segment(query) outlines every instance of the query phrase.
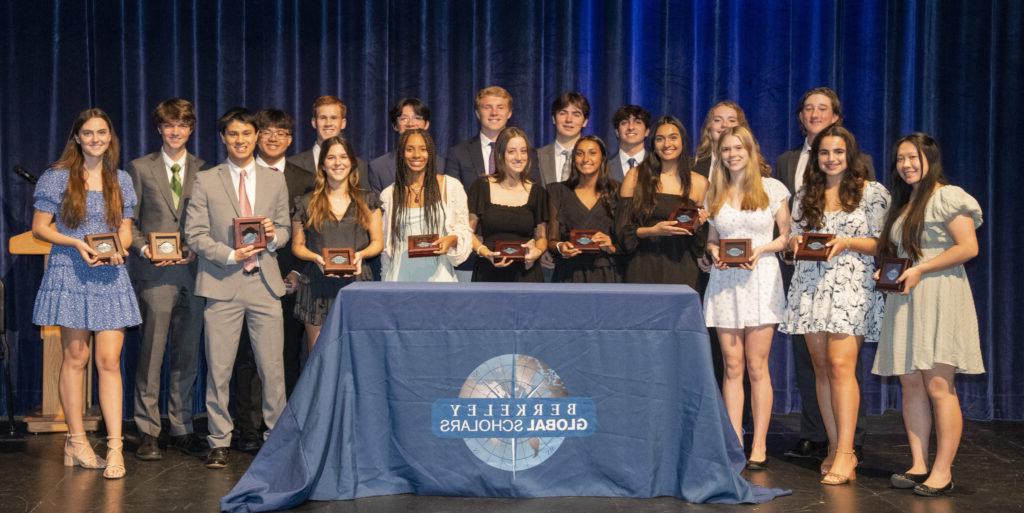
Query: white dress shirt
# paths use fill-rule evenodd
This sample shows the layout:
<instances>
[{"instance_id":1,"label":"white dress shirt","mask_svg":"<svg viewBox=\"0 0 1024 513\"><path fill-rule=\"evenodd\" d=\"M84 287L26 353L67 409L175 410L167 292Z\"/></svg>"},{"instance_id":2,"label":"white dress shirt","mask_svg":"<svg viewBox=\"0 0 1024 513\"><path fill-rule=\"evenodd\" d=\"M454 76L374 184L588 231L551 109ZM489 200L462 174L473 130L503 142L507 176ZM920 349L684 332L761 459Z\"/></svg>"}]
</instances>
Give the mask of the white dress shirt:
<instances>
[{"instance_id":1,"label":"white dress shirt","mask_svg":"<svg viewBox=\"0 0 1024 513\"><path fill-rule=\"evenodd\" d=\"M485 175L489 172L489 161L492 149L490 143L495 142L489 138L481 132L479 135L481 143L481 147L483 159Z\"/></svg>"},{"instance_id":2,"label":"white dress shirt","mask_svg":"<svg viewBox=\"0 0 1024 513\"><path fill-rule=\"evenodd\" d=\"M566 161L572 157L572 148L564 148L556 141L554 142L555 148L555 163L556 181L561 182L566 181L571 173L571 162L570 165L570 171L563 175L563 171ZM567 152L564 156L563 152Z\"/></svg>"},{"instance_id":3,"label":"white dress shirt","mask_svg":"<svg viewBox=\"0 0 1024 513\"><path fill-rule=\"evenodd\" d=\"M631 168L628 162L631 158L636 160L636 166L639 166L640 162L642 162L646 154L646 150L642 147L639 152L632 156L628 155L623 151L618 152L622 169L624 174Z\"/></svg>"},{"instance_id":4,"label":"white dress shirt","mask_svg":"<svg viewBox=\"0 0 1024 513\"><path fill-rule=\"evenodd\" d=\"M256 165L256 161L252 160L244 168L246 172L245 187L251 209L255 212L256 194L256 178L255 173ZM238 184L240 180L242 167L237 166L231 159L227 159L227 163L233 189L237 197ZM273 239L267 242L266 250L272 252L276 251L276 233ZM230 265L237 263L235 256L235 249L229 253L226 263Z\"/></svg>"}]
</instances>

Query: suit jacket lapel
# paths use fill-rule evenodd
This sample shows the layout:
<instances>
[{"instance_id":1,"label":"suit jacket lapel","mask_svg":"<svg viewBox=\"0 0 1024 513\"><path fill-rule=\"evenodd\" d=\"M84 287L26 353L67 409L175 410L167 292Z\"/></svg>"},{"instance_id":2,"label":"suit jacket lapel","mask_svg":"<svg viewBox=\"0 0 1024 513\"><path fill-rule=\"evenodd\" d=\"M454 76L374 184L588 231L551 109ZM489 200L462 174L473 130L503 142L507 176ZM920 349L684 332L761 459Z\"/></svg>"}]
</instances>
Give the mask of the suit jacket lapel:
<instances>
[{"instance_id":1,"label":"suit jacket lapel","mask_svg":"<svg viewBox=\"0 0 1024 513\"><path fill-rule=\"evenodd\" d=\"M241 217L241 212L239 208L239 201L235 187L238 185L232 183L231 174L228 165L224 162L217 171L219 177L225 190L225 192L231 203L237 217Z\"/></svg>"},{"instance_id":2,"label":"suit jacket lapel","mask_svg":"<svg viewBox=\"0 0 1024 513\"><path fill-rule=\"evenodd\" d=\"M157 152L154 156L149 167L149 171L153 180L153 183L158 185L157 189L167 205L170 212L174 212L176 217L178 212L174 205L170 187L170 183L167 176L161 152Z\"/></svg>"},{"instance_id":3,"label":"suit jacket lapel","mask_svg":"<svg viewBox=\"0 0 1024 513\"><path fill-rule=\"evenodd\" d=\"M474 166L477 176L481 176L487 173L487 164L484 162L482 152L482 145L483 143L479 136L477 136L471 140L470 149L470 156Z\"/></svg>"},{"instance_id":4,"label":"suit jacket lapel","mask_svg":"<svg viewBox=\"0 0 1024 513\"><path fill-rule=\"evenodd\" d=\"M181 215L185 206L185 199L190 198L193 185L196 179L197 174L199 171L199 166L197 160L193 155L189 154L186 159L186 172L181 201L179 203L178 214Z\"/></svg>"},{"instance_id":5,"label":"suit jacket lapel","mask_svg":"<svg viewBox=\"0 0 1024 513\"><path fill-rule=\"evenodd\" d=\"M267 212L271 209L265 207L269 207L269 194L267 180L268 175L265 173L275 173L275 171L263 167L257 164L254 168L255 189L255 200L253 204L253 214L259 216L261 212Z\"/></svg>"}]
</instances>

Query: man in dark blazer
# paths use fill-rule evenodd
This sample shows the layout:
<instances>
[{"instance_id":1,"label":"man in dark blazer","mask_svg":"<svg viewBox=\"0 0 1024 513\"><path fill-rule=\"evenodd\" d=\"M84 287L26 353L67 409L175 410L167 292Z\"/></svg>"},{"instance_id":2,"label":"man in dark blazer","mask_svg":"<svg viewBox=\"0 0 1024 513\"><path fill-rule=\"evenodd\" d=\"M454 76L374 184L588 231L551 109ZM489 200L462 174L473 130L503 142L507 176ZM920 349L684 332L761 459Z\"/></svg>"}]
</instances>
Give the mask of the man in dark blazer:
<instances>
[{"instance_id":1,"label":"man in dark blazer","mask_svg":"<svg viewBox=\"0 0 1024 513\"><path fill-rule=\"evenodd\" d=\"M347 107L338 97L331 95L326 95L318 98L313 102L311 125L316 131L318 137L313 147L303 152L287 157L288 161L312 174L315 172L320 152L320 146L323 140L336 135L341 135L347 124ZM364 188L369 188L368 175L368 166L364 159L357 157L357 169L360 179L360 185Z\"/></svg>"},{"instance_id":2,"label":"man in dark blazer","mask_svg":"<svg viewBox=\"0 0 1024 513\"><path fill-rule=\"evenodd\" d=\"M185 232L188 243L200 258L195 293L206 298L204 317L206 337L207 377L206 407L210 434L207 439L211 449L205 461L209 469L226 467L232 435L233 423L228 411L230 382L243 321L247 327L262 382L264 423L272 431L285 405L285 395L282 358L283 338L281 298L287 292L276 258L276 251L288 243L291 228L286 181L282 174L256 164L253 154L258 136L255 118L247 109L235 108L224 114L218 122L221 138L228 151L228 159L223 163L198 174L188 206ZM253 244L236 246L233 220L240 217L261 217L267 247L260 248Z\"/></svg>"},{"instance_id":3,"label":"man in dark blazer","mask_svg":"<svg viewBox=\"0 0 1024 513\"><path fill-rule=\"evenodd\" d=\"M495 157L492 153L492 149L500 132L505 128L512 114L513 101L510 92L499 86L489 86L479 91L475 99L475 111L481 127L479 134L450 148L446 158L446 174L460 180L466 190L480 177L494 173ZM530 177L536 183L541 181L538 173L537 156L536 151L530 150Z\"/></svg>"},{"instance_id":4,"label":"man in dark blazer","mask_svg":"<svg viewBox=\"0 0 1024 513\"><path fill-rule=\"evenodd\" d=\"M389 120L395 132L400 135L407 130L415 128L429 130L430 122L430 110L419 98L402 98L389 112ZM396 168L396 149L381 155L370 162L369 167L369 186L372 191L378 194L385 188L395 182ZM440 156L441 151L437 149L435 157L435 168L439 174L445 172L445 159Z\"/></svg>"},{"instance_id":5,"label":"man in dark blazer","mask_svg":"<svg viewBox=\"0 0 1024 513\"><path fill-rule=\"evenodd\" d=\"M186 208L197 174L204 162L185 149L197 119L191 101L173 98L160 103L153 112L153 119L163 142L160 150L131 161L127 166L138 199L132 231L132 254L130 268L138 295L143 317L134 396L134 420L142 438L135 456L142 461L160 460L162 456L158 441L161 430L161 416L159 406L161 375L165 354L169 358L168 403L171 443L187 453L198 456L205 454L205 444L193 434L192 415L192 399L196 379L204 300L193 293L197 269L195 253L182 246L183 259L155 262L149 260L162 249L149 246L148 234L153 232L178 233L182 242Z\"/></svg>"},{"instance_id":6,"label":"man in dark blazer","mask_svg":"<svg viewBox=\"0 0 1024 513\"><path fill-rule=\"evenodd\" d=\"M572 152L576 142L580 138L582 129L586 127L589 119L590 105L585 96L575 91L561 93L553 102L551 108L551 118L556 130L556 136L555 141L538 149L538 164L542 184L546 187L550 184L567 180L572 166L573 157Z\"/></svg>"},{"instance_id":7,"label":"man in dark blazer","mask_svg":"<svg viewBox=\"0 0 1024 513\"><path fill-rule=\"evenodd\" d=\"M610 176L621 183L629 169L637 166L647 156L644 142L650 133L651 115L646 109L636 105L625 105L617 109L612 118L612 126L618 141L618 152L608 157L608 167Z\"/></svg>"},{"instance_id":8,"label":"man in dark blazer","mask_svg":"<svg viewBox=\"0 0 1024 513\"><path fill-rule=\"evenodd\" d=\"M803 176L811 157L810 152L811 143L818 134L830 125L842 122L841 103L835 91L827 87L817 87L806 92L800 101L796 114L805 138L801 145L780 155L776 162L775 174L785 185L794 199L803 183ZM788 457L801 458L816 457L827 448L828 441L817 401L814 370L803 335L790 335L793 342L794 362L801 402L801 416L800 439L795 446L785 453ZM862 447L864 432L864 407L865 401L861 400L854 443L859 461L863 461ZM871 155L861 152L863 162L868 172L868 180L875 180L875 175ZM793 272L791 266L784 266L783 274L787 290ZM859 360L856 372L859 377L863 371Z\"/></svg>"}]
</instances>

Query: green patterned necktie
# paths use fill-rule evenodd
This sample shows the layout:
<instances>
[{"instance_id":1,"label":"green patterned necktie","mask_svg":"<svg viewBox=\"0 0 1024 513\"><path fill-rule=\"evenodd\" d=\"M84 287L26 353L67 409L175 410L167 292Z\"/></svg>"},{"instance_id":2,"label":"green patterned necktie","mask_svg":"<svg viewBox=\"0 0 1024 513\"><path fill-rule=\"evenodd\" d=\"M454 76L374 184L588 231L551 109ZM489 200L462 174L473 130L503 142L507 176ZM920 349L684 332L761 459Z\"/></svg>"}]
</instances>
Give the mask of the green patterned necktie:
<instances>
[{"instance_id":1,"label":"green patterned necktie","mask_svg":"<svg viewBox=\"0 0 1024 513\"><path fill-rule=\"evenodd\" d=\"M172 197L175 208L178 208L182 192L182 185L180 173L181 171L181 166L176 163L171 166L172 177L171 182Z\"/></svg>"}]
</instances>

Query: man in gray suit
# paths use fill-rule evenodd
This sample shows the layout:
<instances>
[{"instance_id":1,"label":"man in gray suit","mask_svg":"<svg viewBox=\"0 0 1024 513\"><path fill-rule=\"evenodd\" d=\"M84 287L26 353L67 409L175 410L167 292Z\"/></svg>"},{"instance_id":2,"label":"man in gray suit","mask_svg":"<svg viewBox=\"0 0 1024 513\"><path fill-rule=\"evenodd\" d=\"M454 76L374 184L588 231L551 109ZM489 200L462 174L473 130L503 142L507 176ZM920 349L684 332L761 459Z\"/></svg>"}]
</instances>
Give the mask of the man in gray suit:
<instances>
[{"instance_id":1,"label":"man in gray suit","mask_svg":"<svg viewBox=\"0 0 1024 513\"><path fill-rule=\"evenodd\" d=\"M400 135L407 130L415 128L428 130L430 125L430 110L419 98L403 98L389 111L389 119L395 132ZM394 149L370 161L368 182L371 190L378 194L385 188L395 182L396 168L396 159ZM435 169L442 172L445 168L445 161L439 149L435 158Z\"/></svg>"},{"instance_id":2,"label":"man in gray suit","mask_svg":"<svg viewBox=\"0 0 1024 513\"><path fill-rule=\"evenodd\" d=\"M188 152L186 146L196 121L193 105L187 99L173 98L160 103L153 112L153 119L163 142L160 150L134 160L127 165L138 200L132 231L131 275L135 283L143 318L134 397L134 420L142 438L135 456L141 460L160 460L162 456L158 443L161 427L159 400L162 368L166 351L169 361L168 413L172 444L187 453L198 456L205 454L205 444L192 433L192 398L197 372L197 363L204 299L193 294L196 276L195 253L183 248L183 259L153 263L150 259L157 249L149 246L148 234L152 232L183 232L186 207L198 172L204 162Z\"/></svg>"},{"instance_id":3,"label":"man in gray suit","mask_svg":"<svg viewBox=\"0 0 1024 513\"><path fill-rule=\"evenodd\" d=\"M207 299L204 315L206 332L207 382L206 403L210 433L208 440L211 449L206 461L207 468L222 468L226 466L233 425L229 412L229 386L243 319L246 323L263 387L263 414L268 430L272 430L285 404L282 352L283 348L283 322L280 298L287 291L276 260L276 249L288 243L290 231L287 185L283 175L256 163L253 157L258 135L255 118L247 109L235 108L223 115L218 122L222 140L227 149L228 158L224 163L200 173L197 177L187 211L186 230L187 241L200 258L195 293ZM267 243L265 249L247 245L236 248L233 218L261 216Z\"/></svg>"},{"instance_id":4,"label":"man in gray suit","mask_svg":"<svg viewBox=\"0 0 1024 513\"><path fill-rule=\"evenodd\" d=\"M311 126L316 130L317 138L314 146L310 149L287 158L287 161L315 175L316 167L319 157L321 143L328 138L341 134L347 125L347 107L338 97L331 95L317 97L313 104ZM364 159L357 157L357 169L360 179L360 186L365 189L369 188L367 163Z\"/></svg>"},{"instance_id":5,"label":"man in gray suit","mask_svg":"<svg viewBox=\"0 0 1024 513\"><path fill-rule=\"evenodd\" d=\"M553 102L551 108L552 122L556 129L556 136L555 141L537 150L542 185L546 187L550 184L567 180L572 166L572 153L575 143L580 138L582 130L588 123L590 111L590 105L585 96L575 91L561 93Z\"/></svg>"},{"instance_id":6,"label":"man in gray suit","mask_svg":"<svg viewBox=\"0 0 1024 513\"><path fill-rule=\"evenodd\" d=\"M830 125L842 122L841 104L836 92L829 87L819 87L806 91L798 105L797 116L801 130L805 137L801 145L782 154L776 161L775 174L786 186L794 199L802 186L804 173L809 162L811 143L818 134ZM785 453L786 457L807 458L819 456L828 446L826 433L816 397L815 376L811 359L803 335L791 335L793 343L794 363L801 403L801 417L800 438L796 445ZM864 432L864 405L866 401L861 400L854 442L858 460L863 461L862 447ZM871 156L862 152L861 157L868 173L868 180L876 180ZM793 272L791 266L783 266L783 277L787 290ZM858 378L863 373L859 360L856 371Z\"/></svg>"},{"instance_id":7,"label":"man in gray suit","mask_svg":"<svg viewBox=\"0 0 1024 513\"><path fill-rule=\"evenodd\" d=\"M638 105L623 105L613 114L612 121L613 129L618 140L618 151L608 158L609 175L617 181L622 182L626 173L632 168L636 167L647 156L644 142L650 133L651 115L648 111Z\"/></svg>"}]
</instances>

